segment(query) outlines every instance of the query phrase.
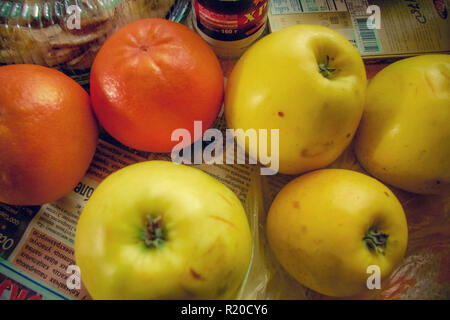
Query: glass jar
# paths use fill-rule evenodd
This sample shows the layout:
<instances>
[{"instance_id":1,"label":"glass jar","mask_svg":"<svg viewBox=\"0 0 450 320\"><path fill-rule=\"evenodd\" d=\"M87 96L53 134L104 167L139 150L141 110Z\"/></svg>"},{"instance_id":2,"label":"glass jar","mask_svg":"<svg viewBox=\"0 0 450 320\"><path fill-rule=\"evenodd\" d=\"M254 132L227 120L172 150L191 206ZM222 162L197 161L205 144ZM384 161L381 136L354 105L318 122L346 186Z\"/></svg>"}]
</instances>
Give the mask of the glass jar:
<instances>
[{"instance_id":1,"label":"glass jar","mask_svg":"<svg viewBox=\"0 0 450 320\"><path fill-rule=\"evenodd\" d=\"M268 0L192 0L193 9L193 24L195 29L213 48L218 56L223 57L235 57L239 56L254 42L261 36L265 29L267 20L268 4Z\"/></svg>"}]
</instances>

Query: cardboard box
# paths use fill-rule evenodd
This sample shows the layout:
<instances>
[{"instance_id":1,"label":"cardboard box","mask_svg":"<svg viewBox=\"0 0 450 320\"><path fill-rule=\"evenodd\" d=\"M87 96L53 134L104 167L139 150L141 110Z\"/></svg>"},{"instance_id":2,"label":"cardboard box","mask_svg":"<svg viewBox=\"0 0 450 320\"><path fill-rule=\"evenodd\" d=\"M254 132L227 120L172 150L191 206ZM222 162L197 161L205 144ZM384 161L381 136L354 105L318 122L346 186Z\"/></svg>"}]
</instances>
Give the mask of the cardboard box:
<instances>
[{"instance_id":1,"label":"cardboard box","mask_svg":"<svg viewBox=\"0 0 450 320\"><path fill-rule=\"evenodd\" d=\"M294 24L320 24L334 29L351 41L360 52L363 58L367 62L393 61L399 58L430 53L450 53L450 8L448 0L393 0L389 1L375 0L271 0L269 10L269 29L273 32ZM367 12L368 7L374 5L378 6L380 13L377 18L374 10ZM380 22L379 29L370 29L370 23ZM367 20L371 15L375 20L370 19L368 27Z\"/></svg>"}]
</instances>

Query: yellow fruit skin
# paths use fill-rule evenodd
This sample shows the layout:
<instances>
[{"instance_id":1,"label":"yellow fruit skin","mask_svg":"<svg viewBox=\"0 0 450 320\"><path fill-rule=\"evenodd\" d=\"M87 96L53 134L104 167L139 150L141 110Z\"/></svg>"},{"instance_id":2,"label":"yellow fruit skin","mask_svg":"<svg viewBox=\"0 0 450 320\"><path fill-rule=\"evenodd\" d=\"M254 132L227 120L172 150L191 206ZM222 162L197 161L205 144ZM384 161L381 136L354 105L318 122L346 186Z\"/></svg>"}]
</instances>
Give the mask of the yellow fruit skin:
<instances>
[{"instance_id":1,"label":"yellow fruit skin","mask_svg":"<svg viewBox=\"0 0 450 320\"><path fill-rule=\"evenodd\" d=\"M401 205L393 193L385 186L373 178L357 172L341 169L322 169L304 175L292 181L282 189L275 199L269 211L267 222L267 234L269 243L275 255L283 267L302 284L322 294L338 297L348 297L362 292L366 288L366 283L370 274L366 273L368 265L379 265L382 279L387 276L400 261L405 253L408 235L406 219ZM375 225L380 231L389 235L387 241L384 255L369 249L363 239L367 231Z\"/></svg>"},{"instance_id":2,"label":"yellow fruit skin","mask_svg":"<svg viewBox=\"0 0 450 320\"><path fill-rule=\"evenodd\" d=\"M114 173L106 178L95 191L81 214L77 228L75 242L75 259L81 270L81 278L92 297L96 299L228 299L234 298L246 275L250 262L252 250L251 234L245 212L239 200L231 190L212 177L198 169L165 161L150 161L129 166ZM161 248L149 248L144 243L146 217L150 214L161 216L162 225L166 232L166 241Z\"/></svg>"},{"instance_id":3,"label":"yellow fruit skin","mask_svg":"<svg viewBox=\"0 0 450 320\"><path fill-rule=\"evenodd\" d=\"M362 60L358 52L343 36L332 30L322 26L296 25L273 33L263 38L245 52L234 68L227 82L225 101L225 114L228 127L232 129L279 129L279 173L296 174L326 166L336 159L350 142L356 130L362 114L366 87L366 75ZM335 68L334 77L331 81L320 74L318 64L326 62L328 55L331 68ZM247 145L247 152L256 159L258 154L251 153ZM271 150L271 140L267 149Z\"/></svg>"},{"instance_id":4,"label":"yellow fruit skin","mask_svg":"<svg viewBox=\"0 0 450 320\"><path fill-rule=\"evenodd\" d=\"M363 167L374 176L387 183L407 191L425 194L450 194L450 55L425 55L399 61L385 68L372 79L368 87L365 109L357 135L355 149L358 159Z\"/></svg>"}]
</instances>

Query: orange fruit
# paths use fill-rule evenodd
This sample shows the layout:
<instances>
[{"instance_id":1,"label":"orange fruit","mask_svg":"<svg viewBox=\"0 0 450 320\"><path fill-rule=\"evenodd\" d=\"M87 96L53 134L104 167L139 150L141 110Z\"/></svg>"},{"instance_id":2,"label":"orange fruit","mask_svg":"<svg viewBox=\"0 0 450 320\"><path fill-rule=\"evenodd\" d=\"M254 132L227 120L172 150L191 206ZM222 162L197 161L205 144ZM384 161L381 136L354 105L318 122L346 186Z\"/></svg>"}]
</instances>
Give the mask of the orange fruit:
<instances>
[{"instance_id":1,"label":"orange fruit","mask_svg":"<svg viewBox=\"0 0 450 320\"><path fill-rule=\"evenodd\" d=\"M194 120L202 121L202 133L212 125L220 109L223 97L223 74L218 60L213 51L200 36L184 25L161 19L145 19L127 25L116 32L105 42L95 59L91 72L91 98L94 110L101 125L115 138L127 146L141 150L155 152L169 152L179 141L171 141L172 132L177 128L187 129L194 137Z\"/></svg>"},{"instance_id":2,"label":"orange fruit","mask_svg":"<svg viewBox=\"0 0 450 320\"><path fill-rule=\"evenodd\" d=\"M0 202L16 205L38 205L55 200L70 192L86 172L95 151L98 135L98 128L90 106L89 96L76 82L59 71L36 65L11 65L0 67Z\"/></svg>"}]
</instances>

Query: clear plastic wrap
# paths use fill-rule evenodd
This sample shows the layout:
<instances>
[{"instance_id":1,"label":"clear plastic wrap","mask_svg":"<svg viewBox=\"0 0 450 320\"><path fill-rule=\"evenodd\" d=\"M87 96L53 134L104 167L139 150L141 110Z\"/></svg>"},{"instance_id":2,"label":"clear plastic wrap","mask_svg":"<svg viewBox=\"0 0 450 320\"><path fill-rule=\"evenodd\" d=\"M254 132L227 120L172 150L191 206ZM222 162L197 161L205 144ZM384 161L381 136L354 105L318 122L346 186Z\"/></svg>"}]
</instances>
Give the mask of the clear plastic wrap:
<instances>
[{"instance_id":1,"label":"clear plastic wrap","mask_svg":"<svg viewBox=\"0 0 450 320\"><path fill-rule=\"evenodd\" d=\"M16 0L14 1L0 1L0 64L25 63L37 64L59 69L69 75L81 84L87 84L90 67L96 54L106 39L119 28L130 22L143 18L166 17L175 3L175 0L52 0L45 1L31 0Z\"/></svg>"}]
</instances>

